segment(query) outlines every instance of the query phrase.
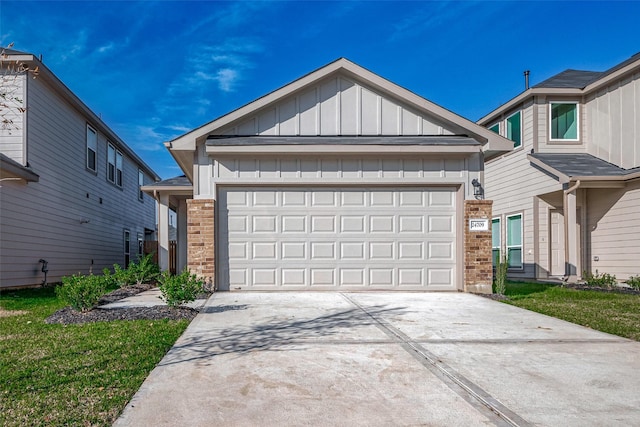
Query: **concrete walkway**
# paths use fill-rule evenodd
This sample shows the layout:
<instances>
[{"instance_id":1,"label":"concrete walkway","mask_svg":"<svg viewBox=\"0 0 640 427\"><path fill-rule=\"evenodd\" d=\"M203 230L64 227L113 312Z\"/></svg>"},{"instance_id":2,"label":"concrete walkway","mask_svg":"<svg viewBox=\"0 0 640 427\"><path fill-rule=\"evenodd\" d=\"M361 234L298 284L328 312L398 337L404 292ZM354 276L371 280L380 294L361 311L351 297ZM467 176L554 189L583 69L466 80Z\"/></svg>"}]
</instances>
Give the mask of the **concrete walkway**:
<instances>
[{"instance_id":1,"label":"concrete walkway","mask_svg":"<svg viewBox=\"0 0 640 427\"><path fill-rule=\"evenodd\" d=\"M107 309L118 308L141 307L149 307L161 305L167 305L165 301L162 298L162 294L158 288L152 288L152 289L138 293L138 294L107 304L99 306L102 308ZM191 303L183 304L186 306L197 309L203 307L206 302L206 299L197 299Z\"/></svg>"},{"instance_id":2,"label":"concrete walkway","mask_svg":"<svg viewBox=\"0 0 640 427\"><path fill-rule=\"evenodd\" d=\"M452 293L214 293L202 311L144 383L115 424L119 426L305 426L459 426L494 425L587 426L640 425L640 343L613 336L469 294Z\"/></svg>"}]
</instances>

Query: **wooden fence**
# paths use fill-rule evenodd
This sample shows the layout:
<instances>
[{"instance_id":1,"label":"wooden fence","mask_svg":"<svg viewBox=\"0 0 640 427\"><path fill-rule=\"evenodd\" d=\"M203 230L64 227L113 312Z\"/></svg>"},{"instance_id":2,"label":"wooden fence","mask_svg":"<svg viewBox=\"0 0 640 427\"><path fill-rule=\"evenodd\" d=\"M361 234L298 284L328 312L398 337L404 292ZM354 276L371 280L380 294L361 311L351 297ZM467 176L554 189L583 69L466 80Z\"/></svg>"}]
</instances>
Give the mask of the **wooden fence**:
<instances>
[{"instance_id":1,"label":"wooden fence","mask_svg":"<svg viewBox=\"0 0 640 427\"><path fill-rule=\"evenodd\" d=\"M169 271L173 274L177 274L177 241L171 240L169 243ZM153 254L153 259L154 263L158 263L158 241L144 241L144 255Z\"/></svg>"}]
</instances>

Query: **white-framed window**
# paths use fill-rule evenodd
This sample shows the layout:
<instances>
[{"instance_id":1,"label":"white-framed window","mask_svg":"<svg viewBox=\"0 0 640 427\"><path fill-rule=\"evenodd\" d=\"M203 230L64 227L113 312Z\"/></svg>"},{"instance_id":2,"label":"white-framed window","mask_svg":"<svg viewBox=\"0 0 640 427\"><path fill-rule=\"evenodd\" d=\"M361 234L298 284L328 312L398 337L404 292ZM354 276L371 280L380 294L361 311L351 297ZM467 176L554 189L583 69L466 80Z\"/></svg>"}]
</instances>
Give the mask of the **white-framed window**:
<instances>
[{"instance_id":1,"label":"white-framed window","mask_svg":"<svg viewBox=\"0 0 640 427\"><path fill-rule=\"evenodd\" d=\"M523 269L523 247L522 243L523 239L523 216L520 212L519 214L508 215L506 218L506 248L509 268L516 269Z\"/></svg>"},{"instance_id":2,"label":"white-framed window","mask_svg":"<svg viewBox=\"0 0 640 427\"><path fill-rule=\"evenodd\" d=\"M116 182L115 182L117 186L122 187L123 185L123 156L121 152L117 150L116 151Z\"/></svg>"},{"instance_id":3,"label":"white-framed window","mask_svg":"<svg viewBox=\"0 0 640 427\"><path fill-rule=\"evenodd\" d=\"M122 187L123 183L123 157L122 153L118 150L110 143L108 143L107 152L107 179L111 182L121 187Z\"/></svg>"},{"instance_id":4,"label":"white-framed window","mask_svg":"<svg viewBox=\"0 0 640 427\"><path fill-rule=\"evenodd\" d=\"M579 141L579 107L577 102L550 102L549 107L549 121L550 125L549 132L549 136L551 140L562 141Z\"/></svg>"},{"instance_id":5,"label":"white-framed window","mask_svg":"<svg viewBox=\"0 0 640 427\"><path fill-rule=\"evenodd\" d=\"M97 139L98 139L96 130L87 124L86 131L86 167L91 171L96 172L97 168Z\"/></svg>"},{"instance_id":6,"label":"white-framed window","mask_svg":"<svg viewBox=\"0 0 640 427\"><path fill-rule=\"evenodd\" d=\"M514 148L520 147L522 143L522 114L520 110L506 118L505 125L506 129L505 136L508 140L509 139L514 142Z\"/></svg>"},{"instance_id":7,"label":"white-framed window","mask_svg":"<svg viewBox=\"0 0 640 427\"><path fill-rule=\"evenodd\" d=\"M115 155L116 151L114 146L109 142L107 149L107 178L109 182L115 183Z\"/></svg>"},{"instance_id":8,"label":"white-framed window","mask_svg":"<svg viewBox=\"0 0 640 427\"><path fill-rule=\"evenodd\" d=\"M143 201L144 197L144 193L141 188L144 184L144 172L140 169L138 169L138 197L140 201Z\"/></svg>"},{"instance_id":9,"label":"white-framed window","mask_svg":"<svg viewBox=\"0 0 640 427\"><path fill-rule=\"evenodd\" d=\"M130 231L125 229L123 235L123 241L124 263L124 268L127 268L130 262Z\"/></svg>"},{"instance_id":10,"label":"white-framed window","mask_svg":"<svg viewBox=\"0 0 640 427\"><path fill-rule=\"evenodd\" d=\"M500 134L500 123L498 122L488 128L490 130L497 134Z\"/></svg>"},{"instance_id":11,"label":"white-framed window","mask_svg":"<svg viewBox=\"0 0 640 427\"><path fill-rule=\"evenodd\" d=\"M492 218L492 251L493 267L497 266L498 262L500 261L501 249L501 222L500 218Z\"/></svg>"}]
</instances>

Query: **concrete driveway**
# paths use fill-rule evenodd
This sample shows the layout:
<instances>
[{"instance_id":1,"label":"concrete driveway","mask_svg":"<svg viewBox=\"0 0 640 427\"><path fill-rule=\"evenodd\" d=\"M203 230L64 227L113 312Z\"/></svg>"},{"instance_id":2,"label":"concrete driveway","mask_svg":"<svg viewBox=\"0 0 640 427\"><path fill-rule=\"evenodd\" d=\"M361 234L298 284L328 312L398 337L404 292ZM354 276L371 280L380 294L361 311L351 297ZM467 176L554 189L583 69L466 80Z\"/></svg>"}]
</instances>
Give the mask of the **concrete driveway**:
<instances>
[{"instance_id":1,"label":"concrete driveway","mask_svg":"<svg viewBox=\"0 0 640 427\"><path fill-rule=\"evenodd\" d=\"M115 424L119 426L418 426L533 425L556 426L640 425L640 344L473 295L460 293L380 293L214 293L203 310L147 379Z\"/></svg>"}]
</instances>

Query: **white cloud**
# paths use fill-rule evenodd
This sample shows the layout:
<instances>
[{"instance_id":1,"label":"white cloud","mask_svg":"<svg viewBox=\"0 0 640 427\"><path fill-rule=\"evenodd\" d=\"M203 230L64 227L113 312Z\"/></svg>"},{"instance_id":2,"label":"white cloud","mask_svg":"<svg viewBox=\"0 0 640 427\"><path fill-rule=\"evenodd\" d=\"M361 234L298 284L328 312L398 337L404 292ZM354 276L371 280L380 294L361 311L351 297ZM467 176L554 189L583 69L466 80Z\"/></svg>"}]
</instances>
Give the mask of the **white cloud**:
<instances>
[{"instance_id":1,"label":"white cloud","mask_svg":"<svg viewBox=\"0 0 640 427\"><path fill-rule=\"evenodd\" d=\"M100 53L105 53L109 51L114 49L115 45L113 42L109 42L109 43L103 46L97 48L97 52Z\"/></svg>"},{"instance_id":2,"label":"white cloud","mask_svg":"<svg viewBox=\"0 0 640 427\"><path fill-rule=\"evenodd\" d=\"M219 89L225 92L232 92L235 84L238 79L238 72L235 70L226 68L224 69L218 70L216 77L218 84Z\"/></svg>"}]
</instances>

